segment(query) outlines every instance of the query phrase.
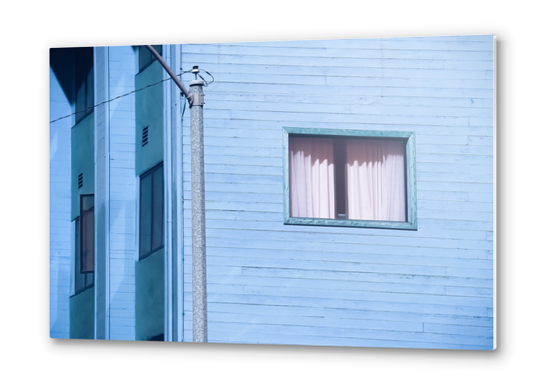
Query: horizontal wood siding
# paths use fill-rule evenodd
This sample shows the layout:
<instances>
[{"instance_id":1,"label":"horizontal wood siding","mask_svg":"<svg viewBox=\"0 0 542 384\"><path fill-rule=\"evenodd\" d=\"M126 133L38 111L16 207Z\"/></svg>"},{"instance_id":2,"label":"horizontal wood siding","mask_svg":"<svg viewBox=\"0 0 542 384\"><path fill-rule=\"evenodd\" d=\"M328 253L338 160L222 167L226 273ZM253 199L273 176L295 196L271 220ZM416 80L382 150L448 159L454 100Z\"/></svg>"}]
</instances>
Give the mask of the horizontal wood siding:
<instances>
[{"instance_id":1,"label":"horizontal wood siding","mask_svg":"<svg viewBox=\"0 0 542 384\"><path fill-rule=\"evenodd\" d=\"M493 349L493 40L491 36L450 37L183 45L182 61L185 68L197 65L213 74L216 81L205 90L205 143L209 341L216 342L472 349ZM416 135L418 231L412 231L283 225L282 127L393 131L413 131ZM189 120L185 119L183 130L183 165L185 282L185 340L191 340L191 214Z\"/></svg>"},{"instance_id":2,"label":"horizontal wood siding","mask_svg":"<svg viewBox=\"0 0 542 384\"><path fill-rule=\"evenodd\" d=\"M96 339L109 339L109 313L110 315L108 285L109 233L108 228L110 203L109 202L109 156L110 144L109 139L110 135L109 104L101 104L94 109L95 123L94 137L92 139L95 151L92 156L93 178L92 193L94 193L95 229L95 284L94 289L95 305L93 309L95 318L94 325ZM94 49L95 59L95 100L97 104L109 99L109 47L98 47ZM78 139L79 145L86 144L86 140Z\"/></svg>"},{"instance_id":3,"label":"horizontal wood siding","mask_svg":"<svg viewBox=\"0 0 542 384\"><path fill-rule=\"evenodd\" d=\"M71 127L72 123L70 119L62 119L50 125L50 221L50 294L50 338L69 338L69 309L71 250L70 244L71 198ZM71 106L61 87L59 82L54 72L50 70L50 119L71 114Z\"/></svg>"},{"instance_id":4,"label":"horizontal wood siding","mask_svg":"<svg viewBox=\"0 0 542 384\"><path fill-rule=\"evenodd\" d=\"M135 95L132 94L109 103L110 149L109 174L109 200L110 204L109 239L109 273L110 339L117 340L135 340L135 270L136 248L136 191L135 158ZM109 47L109 93L111 98L136 89L134 80L137 58L131 45L120 47Z\"/></svg>"}]
</instances>

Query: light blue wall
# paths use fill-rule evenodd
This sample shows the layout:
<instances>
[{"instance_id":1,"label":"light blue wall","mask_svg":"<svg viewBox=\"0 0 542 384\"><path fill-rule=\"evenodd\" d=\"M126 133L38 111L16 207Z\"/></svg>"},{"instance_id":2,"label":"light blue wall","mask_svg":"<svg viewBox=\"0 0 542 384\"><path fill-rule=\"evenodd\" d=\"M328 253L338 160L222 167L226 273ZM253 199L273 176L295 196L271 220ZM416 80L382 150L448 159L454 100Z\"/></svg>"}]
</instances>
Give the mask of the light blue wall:
<instances>
[{"instance_id":1,"label":"light blue wall","mask_svg":"<svg viewBox=\"0 0 542 384\"><path fill-rule=\"evenodd\" d=\"M135 157L134 148L136 144L135 129L135 95L131 94L110 104L110 151L111 155L110 164L110 268L109 272L110 280L110 339L135 340L135 273L136 247L136 202L137 186L135 172ZM109 48L109 81L111 98L119 94L123 94L135 89L135 80L137 56L135 50L129 46Z\"/></svg>"},{"instance_id":2,"label":"light blue wall","mask_svg":"<svg viewBox=\"0 0 542 384\"><path fill-rule=\"evenodd\" d=\"M109 47L95 47L94 52L94 77L95 81L94 92L94 99L97 105L95 109L95 135L93 139L95 151L94 155L95 191L95 265L95 315L96 339L109 339L109 319L110 315L109 304L110 297L109 292L109 243L110 233L108 229L109 225L110 209L109 182L110 143L109 104L101 104L109 99Z\"/></svg>"},{"instance_id":3,"label":"light blue wall","mask_svg":"<svg viewBox=\"0 0 542 384\"><path fill-rule=\"evenodd\" d=\"M491 36L450 37L184 45L182 59L186 69L196 64L212 73L217 81L205 90L205 135L209 341L215 342L301 344L390 347L492 349L493 345L493 40ZM282 128L286 126L331 129L412 131L416 132L418 231L409 231L357 228L285 226L282 221ZM191 340L191 234L189 120L184 122L185 269L186 340Z\"/></svg>"},{"instance_id":4,"label":"light blue wall","mask_svg":"<svg viewBox=\"0 0 542 384\"><path fill-rule=\"evenodd\" d=\"M50 125L50 257L50 337L55 338L69 338L69 309L71 252L70 247L70 216L71 186L70 182L71 172L70 162L71 158L71 145L70 135L71 123L70 119L64 119ZM70 103L62 90L54 72L50 69L50 115L51 119L71 114Z\"/></svg>"},{"instance_id":5,"label":"light blue wall","mask_svg":"<svg viewBox=\"0 0 542 384\"><path fill-rule=\"evenodd\" d=\"M216 82L206 89L205 128L209 315L209 341L216 342L438 348L492 349L493 343L493 45L492 36L183 45L181 59L185 69L197 64L214 74ZM418 231L355 228L287 226L283 224L282 127L416 132ZM93 121L97 203L98 243L96 297L96 336L127 340L136 338L137 176L163 160L164 87L160 85L96 108ZM69 337L68 305L70 252L69 248L70 196L70 122L51 126L51 337ZM175 196L173 222L185 237L173 241L182 247L172 256L184 261L184 301L177 306L183 333L172 336L191 341L191 233L189 119L185 117L182 137L177 140L175 119L171 118L171 135L176 145L182 143L183 153L170 154L182 164L182 171L172 162L172 181L182 175L182 191L171 191ZM136 76L137 55L132 47L96 48L96 103L163 79L157 62ZM70 113L69 104L51 74L51 118ZM140 145L142 127L157 124L151 132L151 143L142 151Z\"/></svg>"},{"instance_id":6,"label":"light blue wall","mask_svg":"<svg viewBox=\"0 0 542 384\"><path fill-rule=\"evenodd\" d=\"M97 108L97 162L96 166L97 178L97 191L98 217L102 230L97 233L99 243L103 245L99 249L98 266L103 263L102 274L97 274L97 281L103 295L97 297L97 318L103 318L103 326L97 323L97 329L103 328L103 337L115 340L135 340L135 271L136 249L136 206L135 141L136 122L135 113L135 94L130 94ZM137 57L134 49L130 46L96 48L97 55L97 101L113 99L134 90Z\"/></svg>"}]
</instances>

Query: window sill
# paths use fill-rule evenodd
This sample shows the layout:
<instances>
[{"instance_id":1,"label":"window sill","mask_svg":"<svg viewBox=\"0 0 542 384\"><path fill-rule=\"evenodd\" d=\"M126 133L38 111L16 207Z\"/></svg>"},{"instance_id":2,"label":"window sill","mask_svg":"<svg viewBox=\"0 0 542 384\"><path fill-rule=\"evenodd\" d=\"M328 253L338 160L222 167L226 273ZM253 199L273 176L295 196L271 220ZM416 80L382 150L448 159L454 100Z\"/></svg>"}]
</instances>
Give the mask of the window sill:
<instances>
[{"instance_id":1,"label":"window sill","mask_svg":"<svg viewBox=\"0 0 542 384\"><path fill-rule=\"evenodd\" d=\"M381 229L413 230L417 230L417 223L415 222L378 221L366 220L349 220L333 219L311 218L299 218L287 218L283 221L285 225L294 225L340 227L374 228Z\"/></svg>"}]
</instances>

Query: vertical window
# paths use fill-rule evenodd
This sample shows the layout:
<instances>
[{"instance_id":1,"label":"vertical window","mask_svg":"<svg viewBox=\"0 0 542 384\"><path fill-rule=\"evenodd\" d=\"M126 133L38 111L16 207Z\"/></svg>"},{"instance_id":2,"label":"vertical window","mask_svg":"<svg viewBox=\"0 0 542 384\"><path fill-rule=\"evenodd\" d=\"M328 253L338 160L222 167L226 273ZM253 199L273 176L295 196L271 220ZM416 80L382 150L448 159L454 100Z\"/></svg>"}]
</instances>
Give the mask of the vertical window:
<instances>
[{"instance_id":1,"label":"vertical window","mask_svg":"<svg viewBox=\"0 0 542 384\"><path fill-rule=\"evenodd\" d=\"M152 62L156 60L156 57L144 46L140 46L139 49L139 70L140 72L149 66ZM152 45L152 47L156 50L159 55L162 55L162 45Z\"/></svg>"},{"instance_id":2,"label":"vertical window","mask_svg":"<svg viewBox=\"0 0 542 384\"><path fill-rule=\"evenodd\" d=\"M414 135L409 132L342 131L301 129L289 128L285 133L285 155L284 162L287 166L285 174L285 224L320 225L335 225L403 229L417 229L414 166L415 162L414 145Z\"/></svg>"},{"instance_id":3,"label":"vertical window","mask_svg":"<svg viewBox=\"0 0 542 384\"><path fill-rule=\"evenodd\" d=\"M93 48L75 48L75 88L76 86L75 99L76 123L77 123L93 112L94 98L94 87L93 64Z\"/></svg>"},{"instance_id":4,"label":"vertical window","mask_svg":"<svg viewBox=\"0 0 542 384\"><path fill-rule=\"evenodd\" d=\"M163 171L163 164L160 165L143 174L140 179L140 212L139 251L140 259L149 255L164 246L164 204Z\"/></svg>"},{"instance_id":5,"label":"vertical window","mask_svg":"<svg viewBox=\"0 0 542 384\"><path fill-rule=\"evenodd\" d=\"M95 257L94 236L94 195L80 195L80 215L75 221L75 293L80 292L93 285L94 279L94 261Z\"/></svg>"}]
</instances>

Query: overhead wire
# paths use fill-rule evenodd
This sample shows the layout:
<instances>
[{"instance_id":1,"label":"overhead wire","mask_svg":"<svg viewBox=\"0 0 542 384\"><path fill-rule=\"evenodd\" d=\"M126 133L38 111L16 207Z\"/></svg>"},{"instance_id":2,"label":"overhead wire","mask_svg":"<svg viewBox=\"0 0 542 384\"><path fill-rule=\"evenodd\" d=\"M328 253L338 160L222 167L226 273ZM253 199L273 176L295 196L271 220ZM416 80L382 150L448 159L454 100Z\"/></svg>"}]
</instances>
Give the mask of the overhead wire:
<instances>
[{"instance_id":1,"label":"overhead wire","mask_svg":"<svg viewBox=\"0 0 542 384\"><path fill-rule=\"evenodd\" d=\"M62 116L50 121L49 123L53 123L60 120L67 118L80 113L84 113L102 105L109 103L113 101L129 95L143 90L150 87L157 85L166 81L172 80L171 78L167 78L162 80L155 83L150 84L146 86L129 92L115 97L111 99L101 102L95 105L72 113L68 115ZM191 70L187 70L189 71L184 71L177 75L180 78L183 74L191 72ZM214 77L213 80L214 82Z\"/></svg>"},{"instance_id":2,"label":"overhead wire","mask_svg":"<svg viewBox=\"0 0 542 384\"><path fill-rule=\"evenodd\" d=\"M197 77L198 76L204 83L205 88L206 87L213 83L215 80L213 75L207 71L203 69L199 69L199 70L204 72L211 76L212 80L213 81L209 82L198 73Z\"/></svg>"}]
</instances>

